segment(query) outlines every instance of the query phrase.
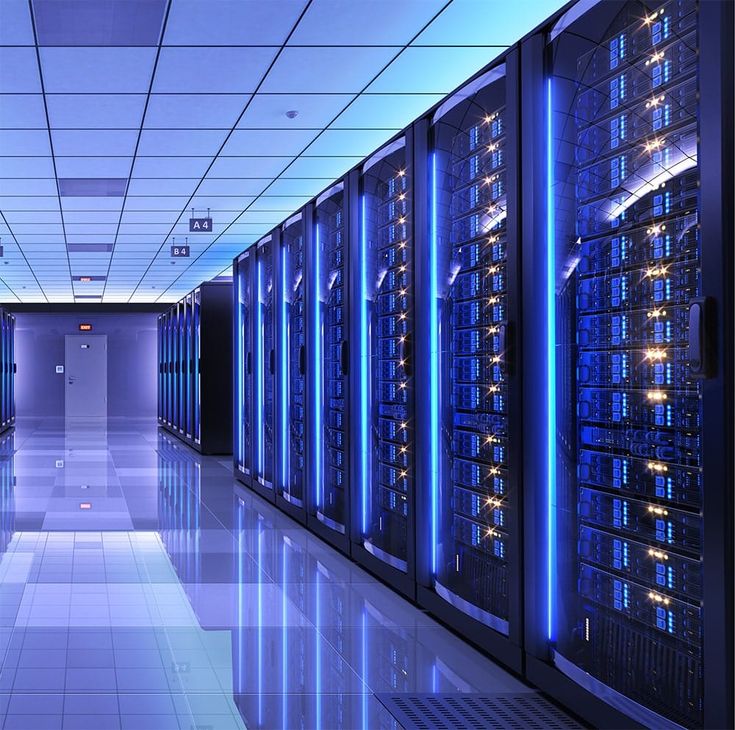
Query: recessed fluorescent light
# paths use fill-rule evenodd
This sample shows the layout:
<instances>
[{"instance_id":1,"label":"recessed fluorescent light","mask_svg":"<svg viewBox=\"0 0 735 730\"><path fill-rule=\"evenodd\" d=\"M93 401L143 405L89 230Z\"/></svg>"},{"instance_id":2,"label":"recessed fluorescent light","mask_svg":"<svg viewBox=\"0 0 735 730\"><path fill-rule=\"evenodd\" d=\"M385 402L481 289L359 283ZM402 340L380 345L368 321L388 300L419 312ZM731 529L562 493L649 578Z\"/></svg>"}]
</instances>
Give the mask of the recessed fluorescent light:
<instances>
[{"instance_id":1,"label":"recessed fluorescent light","mask_svg":"<svg viewBox=\"0 0 735 730\"><path fill-rule=\"evenodd\" d=\"M69 243L67 246L67 251L71 253L86 253L107 252L111 252L113 249L113 244L89 243L91 244L81 243Z\"/></svg>"},{"instance_id":2,"label":"recessed fluorescent light","mask_svg":"<svg viewBox=\"0 0 735 730\"><path fill-rule=\"evenodd\" d=\"M58 178L59 194L62 197L124 197L127 183L127 178Z\"/></svg>"},{"instance_id":3,"label":"recessed fluorescent light","mask_svg":"<svg viewBox=\"0 0 735 730\"><path fill-rule=\"evenodd\" d=\"M89 282L101 282L106 280L106 276L100 275L80 275L74 276L72 278L73 281L86 283Z\"/></svg>"}]
</instances>

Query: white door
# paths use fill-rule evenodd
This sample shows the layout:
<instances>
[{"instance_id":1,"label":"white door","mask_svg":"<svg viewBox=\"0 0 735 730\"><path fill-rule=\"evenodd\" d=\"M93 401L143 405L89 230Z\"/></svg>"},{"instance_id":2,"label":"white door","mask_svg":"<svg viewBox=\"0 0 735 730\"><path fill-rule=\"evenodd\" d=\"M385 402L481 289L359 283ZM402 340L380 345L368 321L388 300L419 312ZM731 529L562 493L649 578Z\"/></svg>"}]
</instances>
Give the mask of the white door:
<instances>
[{"instance_id":1,"label":"white door","mask_svg":"<svg viewBox=\"0 0 735 730\"><path fill-rule=\"evenodd\" d=\"M65 413L67 418L79 417L96 418L107 418L107 335L65 335Z\"/></svg>"}]
</instances>

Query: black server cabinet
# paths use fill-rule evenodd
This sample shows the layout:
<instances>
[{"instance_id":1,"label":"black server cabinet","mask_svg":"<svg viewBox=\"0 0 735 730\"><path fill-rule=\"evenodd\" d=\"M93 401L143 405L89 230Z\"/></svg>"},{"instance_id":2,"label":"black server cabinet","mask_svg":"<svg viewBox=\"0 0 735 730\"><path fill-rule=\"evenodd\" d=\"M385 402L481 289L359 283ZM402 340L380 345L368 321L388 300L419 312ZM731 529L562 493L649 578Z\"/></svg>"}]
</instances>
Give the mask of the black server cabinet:
<instances>
[{"instance_id":1,"label":"black server cabinet","mask_svg":"<svg viewBox=\"0 0 735 730\"><path fill-rule=\"evenodd\" d=\"M311 207L307 206L283 224L280 230L280 253L277 257L275 270L277 310L276 315L276 340L275 344L277 379L276 418L276 501L279 507L302 523L306 521L307 488L309 483L306 473L308 459L306 426L307 420L307 330L306 308L307 276L307 253L311 245Z\"/></svg>"},{"instance_id":2,"label":"black server cabinet","mask_svg":"<svg viewBox=\"0 0 735 730\"><path fill-rule=\"evenodd\" d=\"M311 400L309 429L312 454L314 491L309 495L309 528L343 552L349 553L351 492L350 485L350 402L350 346L351 340L350 298L354 250L348 243L356 240L357 220L356 176L354 174L324 191L314 202L312 255L310 259L312 295L307 306L311 327L309 367Z\"/></svg>"},{"instance_id":3,"label":"black server cabinet","mask_svg":"<svg viewBox=\"0 0 735 730\"><path fill-rule=\"evenodd\" d=\"M417 598L421 604L517 671L522 671L520 491L521 477L520 379L513 364L519 354L513 340L519 324L519 241L518 54L515 50L439 105L424 125L416 124L416 175L427 178L429 191L423 210L416 201L416 234L417 288L420 317L417 323L417 420L421 455L417 491ZM419 131L428 127L428 151L419 147ZM418 160L427 160L422 171Z\"/></svg>"},{"instance_id":4,"label":"black server cabinet","mask_svg":"<svg viewBox=\"0 0 735 730\"><path fill-rule=\"evenodd\" d=\"M231 453L232 447L232 291L231 283L223 280L203 283L159 318L159 370L161 390L158 395L163 408L159 416L159 424L202 453Z\"/></svg>"},{"instance_id":5,"label":"black server cabinet","mask_svg":"<svg viewBox=\"0 0 735 730\"><path fill-rule=\"evenodd\" d=\"M254 249L252 295L253 339L252 366L253 378L253 404L252 408L253 440L253 467L251 485L257 492L271 501L275 501L274 481L276 477L276 341L277 323L275 279L279 249L279 233L277 229L255 243Z\"/></svg>"},{"instance_id":6,"label":"black server cabinet","mask_svg":"<svg viewBox=\"0 0 735 730\"><path fill-rule=\"evenodd\" d=\"M0 406L0 430L4 430L14 425L15 421L15 376L16 370L14 350L15 317L8 311L0 308L0 374L2 378L2 396Z\"/></svg>"},{"instance_id":7,"label":"black server cabinet","mask_svg":"<svg viewBox=\"0 0 735 730\"><path fill-rule=\"evenodd\" d=\"M357 391L358 395L357 432L353 445L357 454L354 460L352 554L355 559L409 597L415 597L414 487L415 483L414 354L414 286L412 208L414 177L412 167L412 139L409 132L385 146L362 165L359 178L360 230L357 243L359 279L356 283L356 306L352 312L358 323Z\"/></svg>"},{"instance_id":8,"label":"black server cabinet","mask_svg":"<svg viewBox=\"0 0 735 730\"><path fill-rule=\"evenodd\" d=\"M254 350L254 307L253 292L255 249L252 247L238 256L233 262L233 304L234 308L233 325L234 422L233 427L233 463L235 476L250 487L253 474L254 442L253 414L254 400L253 356Z\"/></svg>"},{"instance_id":9,"label":"black server cabinet","mask_svg":"<svg viewBox=\"0 0 735 730\"><path fill-rule=\"evenodd\" d=\"M545 31L524 41L524 191L524 319L526 323L526 446L528 456L526 528L528 677L599 727L732 727L732 247L732 3L690 1L577 3Z\"/></svg>"}]
</instances>

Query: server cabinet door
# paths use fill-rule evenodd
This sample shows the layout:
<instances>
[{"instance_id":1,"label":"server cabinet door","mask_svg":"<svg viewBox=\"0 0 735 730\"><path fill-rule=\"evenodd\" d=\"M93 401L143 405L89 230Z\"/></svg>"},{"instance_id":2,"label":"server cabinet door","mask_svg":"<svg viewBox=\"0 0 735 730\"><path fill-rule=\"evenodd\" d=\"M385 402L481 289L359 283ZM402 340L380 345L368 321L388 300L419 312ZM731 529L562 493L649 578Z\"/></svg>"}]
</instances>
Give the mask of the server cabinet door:
<instances>
[{"instance_id":1,"label":"server cabinet door","mask_svg":"<svg viewBox=\"0 0 735 730\"><path fill-rule=\"evenodd\" d=\"M305 376L306 372L305 271L306 220L304 211L290 219L281 229L278 298L279 303L277 352L278 356L278 474L277 495L285 501L284 508L298 516L303 516L305 501L305 443L306 399Z\"/></svg>"},{"instance_id":2,"label":"server cabinet door","mask_svg":"<svg viewBox=\"0 0 735 730\"><path fill-rule=\"evenodd\" d=\"M179 311L178 304L174 304L171 310L171 334L172 356L172 380L171 387L172 409L172 415L171 424L172 428L178 428L179 418L179 370L180 366L179 331Z\"/></svg>"},{"instance_id":3,"label":"server cabinet door","mask_svg":"<svg viewBox=\"0 0 735 730\"><path fill-rule=\"evenodd\" d=\"M314 401L315 492L311 513L325 529L327 536L342 542L337 536L346 536L349 519L348 480L348 415L347 411L349 359L348 312L348 257L347 196L344 182L340 182L318 198L315 207L313 255L314 306L313 383Z\"/></svg>"},{"instance_id":4,"label":"server cabinet door","mask_svg":"<svg viewBox=\"0 0 735 730\"><path fill-rule=\"evenodd\" d=\"M258 242L256 249L255 314L255 349L254 356L255 402L254 420L256 425L255 434L255 475L257 484L272 497L275 459L275 339L274 254L277 244L272 234Z\"/></svg>"},{"instance_id":5,"label":"server cabinet door","mask_svg":"<svg viewBox=\"0 0 735 730\"><path fill-rule=\"evenodd\" d=\"M703 389L706 354L697 354L707 335L702 272L703 251L700 185L703 179L699 150L702 71L700 65L700 13L706 10L694 0L581 4L570 10L546 37L546 166L547 181L546 332L548 401L538 416L548 423L545 557L546 609L542 623L552 662L559 672L645 726L703 726L707 694L703 691L705 616L709 599L704 590L704 558L706 493L722 490L723 482L703 468Z\"/></svg>"},{"instance_id":6,"label":"server cabinet door","mask_svg":"<svg viewBox=\"0 0 735 730\"><path fill-rule=\"evenodd\" d=\"M9 314L3 310L2 315L2 405L1 413L2 426L6 426L9 419L10 404L9 391L9 370L8 366L9 354Z\"/></svg>"},{"instance_id":7,"label":"server cabinet door","mask_svg":"<svg viewBox=\"0 0 735 730\"><path fill-rule=\"evenodd\" d=\"M14 338L15 334L15 327L16 323L15 316L11 314L10 317L10 356L9 360L10 378L10 417L12 422L14 422L16 417L15 400L15 376L16 372L15 355L15 342Z\"/></svg>"},{"instance_id":8,"label":"server cabinet door","mask_svg":"<svg viewBox=\"0 0 735 730\"><path fill-rule=\"evenodd\" d=\"M163 375L162 352L162 315L157 316L157 366L158 370L157 381L157 418L160 422L162 418L162 387Z\"/></svg>"},{"instance_id":9,"label":"server cabinet door","mask_svg":"<svg viewBox=\"0 0 735 730\"><path fill-rule=\"evenodd\" d=\"M254 358L253 323L253 256L252 249L245 252L234 261L233 270L234 278L235 314L234 318L235 328L234 350L235 354L235 413L234 446L235 476L249 484L253 469L252 463L254 440L253 408L254 400L253 365Z\"/></svg>"},{"instance_id":10,"label":"server cabinet door","mask_svg":"<svg viewBox=\"0 0 735 730\"><path fill-rule=\"evenodd\" d=\"M193 294L192 315L192 356L191 360L192 376L192 429L192 436L196 444L201 444L201 376L200 372L201 362L201 289L196 289Z\"/></svg>"},{"instance_id":11,"label":"server cabinet door","mask_svg":"<svg viewBox=\"0 0 735 730\"><path fill-rule=\"evenodd\" d=\"M356 532L356 558L367 559L369 566L385 576L398 589L413 595L413 506L414 454L413 329L413 272L411 212L411 178L406 138L402 137L379 152L364 165L361 176L361 211L359 308L360 328L360 388L361 398L359 454L360 496L357 505L359 528Z\"/></svg>"},{"instance_id":12,"label":"server cabinet door","mask_svg":"<svg viewBox=\"0 0 735 730\"><path fill-rule=\"evenodd\" d=\"M172 311L170 310L165 313L165 331L164 335L165 341L165 364L166 368L165 389L165 421L170 426L172 422L172 392L173 370L172 329L171 320L172 322Z\"/></svg>"},{"instance_id":13,"label":"server cabinet door","mask_svg":"<svg viewBox=\"0 0 735 730\"><path fill-rule=\"evenodd\" d=\"M179 432L184 433L186 426L186 412L187 406L186 401L187 369L187 321L186 304L185 300L181 300L177 305L178 313L178 331L177 335L178 345L178 356L179 360L177 392L178 412L178 420L177 425Z\"/></svg>"},{"instance_id":14,"label":"server cabinet door","mask_svg":"<svg viewBox=\"0 0 735 730\"><path fill-rule=\"evenodd\" d=\"M185 324L184 331L185 347L184 370L185 385L184 390L185 412L185 433L188 438L193 438L194 403L193 364L194 339L193 318L193 294L188 294L185 300Z\"/></svg>"},{"instance_id":15,"label":"server cabinet door","mask_svg":"<svg viewBox=\"0 0 735 730\"><path fill-rule=\"evenodd\" d=\"M428 430L429 439L422 461L419 524L430 528L418 531L421 559L419 600L478 643L521 670L519 491L518 417L521 395L513 367L513 336L518 321L517 88L517 54L511 53L504 62L447 99L434 113L429 131L428 169L429 185L427 256L417 251L418 266L428 265L421 287L422 317L429 343L422 367L420 428Z\"/></svg>"}]
</instances>

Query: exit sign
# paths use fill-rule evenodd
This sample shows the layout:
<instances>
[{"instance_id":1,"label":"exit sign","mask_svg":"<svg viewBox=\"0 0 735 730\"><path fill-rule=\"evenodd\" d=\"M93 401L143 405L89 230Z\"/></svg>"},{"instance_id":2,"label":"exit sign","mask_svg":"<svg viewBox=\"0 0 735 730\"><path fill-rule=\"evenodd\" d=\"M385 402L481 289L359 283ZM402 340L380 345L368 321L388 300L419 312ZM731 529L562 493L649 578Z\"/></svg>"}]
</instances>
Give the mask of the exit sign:
<instances>
[{"instance_id":1,"label":"exit sign","mask_svg":"<svg viewBox=\"0 0 735 730\"><path fill-rule=\"evenodd\" d=\"M93 327L91 323L80 323L79 326L79 330L83 332L87 332L92 331Z\"/></svg>"},{"instance_id":2,"label":"exit sign","mask_svg":"<svg viewBox=\"0 0 735 730\"><path fill-rule=\"evenodd\" d=\"M185 245L181 246L171 246L171 257L177 258L178 257L190 257L190 249L189 245Z\"/></svg>"},{"instance_id":3,"label":"exit sign","mask_svg":"<svg viewBox=\"0 0 735 730\"><path fill-rule=\"evenodd\" d=\"M189 232L212 232L212 217L207 217L205 218L190 218L189 223Z\"/></svg>"}]
</instances>

